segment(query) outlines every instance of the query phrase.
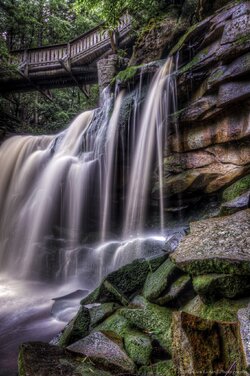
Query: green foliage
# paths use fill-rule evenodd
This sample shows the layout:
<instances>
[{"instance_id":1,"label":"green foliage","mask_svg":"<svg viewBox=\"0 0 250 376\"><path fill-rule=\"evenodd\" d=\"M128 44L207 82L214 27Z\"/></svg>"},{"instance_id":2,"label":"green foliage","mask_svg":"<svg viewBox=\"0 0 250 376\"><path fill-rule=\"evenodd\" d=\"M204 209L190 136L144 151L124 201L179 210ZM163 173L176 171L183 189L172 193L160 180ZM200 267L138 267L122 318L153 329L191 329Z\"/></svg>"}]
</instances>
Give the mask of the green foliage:
<instances>
[{"instance_id":1,"label":"green foliage","mask_svg":"<svg viewBox=\"0 0 250 376\"><path fill-rule=\"evenodd\" d=\"M223 201L230 201L236 198L250 189L250 175L248 175L240 179L234 183L223 192Z\"/></svg>"},{"instance_id":2,"label":"green foliage","mask_svg":"<svg viewBox=\"0 0 250 376\"><path fill-rule=\"evenodd\" d=\"M152 17L159 14L162 6L169 1L162 2L161 0L96 0L77 0L77 5L76 7L78 11L88 9L90 14L98 15L105 22L107 29L114 30L117 26L120 18L126 11L139 23L148 21Z\"/></svg>"},{"instance_id":3,"label":"green foliage","mask_svg":"<svg viewBox=\"0 0 250 376\"><path fill-rule=\"evenodd\" d=\"M77 88L58 89L52 90L52 102L47 100L44 96L37 92L18 94L13 94L8 100L0 97L0 113L2 114L7 112L10 117L17 120L20 124L13 123L12 128L14 128L16 132L21 133L41 134L57 132L67 127L68 125L77 114L83 110L97 107L99 95L98 85L93 85L90 89L90 96L88 100Z\"/></svg>"},{"instance_id":4,"label":"green foliage","mask_svg":"<svg viewBox=\"0 0 250 376\"><path fill-rule=\"evenodd\" d=\"M138 70L141 66L132 66L128 67L124 70L118 73L116 77L113 80L113 82L117 80L125 83L126 82L130 80L137 74Z\"/></svg>"}]
</instances>

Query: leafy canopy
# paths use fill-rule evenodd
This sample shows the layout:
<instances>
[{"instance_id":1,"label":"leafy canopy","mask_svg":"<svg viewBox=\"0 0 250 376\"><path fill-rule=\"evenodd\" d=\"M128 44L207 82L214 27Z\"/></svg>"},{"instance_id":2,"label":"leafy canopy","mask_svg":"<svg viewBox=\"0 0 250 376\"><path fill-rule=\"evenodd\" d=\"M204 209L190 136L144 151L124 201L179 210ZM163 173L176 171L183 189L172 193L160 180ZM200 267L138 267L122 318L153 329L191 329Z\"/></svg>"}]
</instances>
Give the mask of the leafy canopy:
<instances>
[{"instance_id":1,"label":"leafy canopy","mask_svg":"<svg viewBox=\"0 0 250 376\"><path fill-rule=\"evenodd\" d=\"M94 0L77 0L76 5L76 9L79 11L84 11L97 16L102 19L105 23L107 28L111 29L111 30L116 28L120 18L126 11L137 21L141 21L146 20L158 13L160 0Z\"/></svg>"}]
</instances>

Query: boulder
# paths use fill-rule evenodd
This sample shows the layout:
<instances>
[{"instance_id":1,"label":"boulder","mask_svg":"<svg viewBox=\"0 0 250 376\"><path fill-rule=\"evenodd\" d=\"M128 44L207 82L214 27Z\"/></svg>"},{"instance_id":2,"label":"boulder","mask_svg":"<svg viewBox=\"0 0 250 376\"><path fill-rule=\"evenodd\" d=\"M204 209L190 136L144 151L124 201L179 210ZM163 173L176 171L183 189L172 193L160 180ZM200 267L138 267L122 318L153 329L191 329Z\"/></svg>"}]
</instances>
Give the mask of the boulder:
<instances>
[{"instance_id":1,"label":"boulder","mask_svg":"<svg viewBox=\"0 0 250 376\"><path fill-rule=\"evenodd\" d=\"M172 310L165 307L159 307L158 305L150 303L145 299L141 297L139 298L137 297L131 304L131 308L122 308L119 313L124 316L130 323L131 325L136 327L142 330L147 332L152 338L157 340L163 349L170 354L172 350L171 332ZM137 303L139 306L135 307Z\"/></svg>"},{"instance_id":2,"label":"boulder","mask_svg":"<svg viewBox=\"0 0 250 376\"><path fill-rule=\"evenodd\" d=\"M174 278L178 277L182 273L170 260L166 260L155 272L149 273L143 288L143 295L148 301L154 302L162 293L165 290L169 287Z\"/></svg>"},{"instance_id":3,"label":"boulder","mask_svg":"<svg viewBox=\"0 0 250 376\"><path fill-rule=\"evenodd\" d=\"M247 307L243 308L238 311L238 318L240 325L240 335L245 363L247 368L247 371L250 372L250 303Z\"/></svg>"},{"instance_id":4,"label":"boulder","mask_svg":"<svg viewBox=\"0 0 250 376\"><path fill-rule=\"evenodd\" d=\"M135 367L133 362L121 348L118 344L113 341L101 332L94 332L88 336L74 343L67 348L74 353L80 354L88 358L96 364L99 364L103 367L110 370L115 374L124 373L130 374L134 372Z\"/></svg>"},{"instance_id":5,"label":"boulder","mask_svg":"<svg viewBox=\"0 0 250 376\"><path fill-rule=\"evenodd\" d=\"M173 315L173 360L180 376L192 375L201 373L206 374L223 374L229 371L234 364L235 373L244 371L245 367L244 360L242 355L241 346L239 335L239 325L235 322L219 322L205 319L183 312L175 312Z\"/></svg>"},{"instance_id":6,"label":"boulder","mask_svg":"<svg viewBox=\"0 0 250 376\"><path fill-rule=\"evenodd\" d=\"M152 346L149 337L145 334L141 332L133 330L126 334L124 338L124 343L125 349L130 358L138 365L140 366L144 365L148 365L150 362L152 350Z\"/></svg>"},{"instance_id":7,"label":"boulder","mask_svg":"<svg viewBox=\"0 0 250 376\"><path fill-rule=\"evenodd\" d=\"M148 260L144 259L140 259L136 260L129 264L109 274L104 280L101 285L88 296L81 301L81 305L86 305L94 303L117 302L125 306L128 302L127 298L128 299L130 295L135 293L142 288L148 274L151 270L155 271L168 256L167 251L165 255L153 258Z\"/></svg>"},{"instance_id":8,"label":"boulder","mask_svg":"<svg viewBox=\"0 0 250 376\"><path fill-rule=\"evenodd\" d=\"M209 274L198 276L193 278L193 286L196 293L200 295L202 299L205 303L210 303L213 301L222 297L229 298L235 298L247 295L249 295L250 287L250 276L230 275L226 275Z\"/></svg>"},{"instance_id":9,"label":"boulder","mask_svg":"<svg viewBox=\"0 0 250 376\"><path fill-rule=\"evenodd\" d=\"M31 343L26 343L21 345L19 354L18 365L19 376L57 376L59 375L76 376L82 375L87 376L110 376L110 373L98 368L91 362L87 359L62 348L44 343L40 342L35 342Z\"/></svg>"},{"instance_id":10,"label":"boulder","mask_svg":"<svg viewBox=\"0 0 250 376\"><path fill-rule=\"evenodd\" d=\"M89 333L90 321L90 315L89 310L85 307L80 307L79 311L78 312L74 318L68 323L64 329L59 335L57 339L55 344L65 347L85 336Z\"/></svg>"},{"instance_id":11,"label":"boulder","mask_svg":"<svg viewBox=\"0 0 250 376\"><path fill-rule=\"evenodd\" d=\"M107 333L111 333L116 336L116 337L121 339L125 337L125 335L131 331L132 329L131 325L128 319L127 319L122 315L121 310L122 309L120 309L110 316L95 328L95 331L101 331Z\"/></svg>"},{"instance_id":12,"label":"boulder","mask_svg":"<svg viewBox=\"0 0 250 376\"><path fill-rule=\"evenodd\" d=\"M236 299L225 299L225 298L215 301L206 304L202 301L200 296L196 296L182 308L183 311L202 318L210 320L225 321L235 322L238 321L237 314L239 309L244 308L250 303L250 297L246 298Z\"/></svg>"},{"instance_id":13,"label":"boulder","mask_svg":"<svg viewBox=\"0 0 250 376\"><path fill-rule=\"evenodd\" d=\"M173 282L168 290L155 300L155 303L159 305L169 305L173 306L177 308L184 304L188 300L194 296L194 292L192 286L191 278L187 275L183 275L177 279Z\"/></svg>"},{"instance_id":14,"label":"boulder","mask_svg":"<svg viewBox=\"0 0 250 376\"><path fill-rule=\"evenodd\" d=\"M89 308L90 320L90 327L92 328L99 324L111 315L120 307L118 304L114 303L105 303Z\"/></svg>"},{"instance_id":15,"label":"boulder","mask_svg":"<svg viewBox=\"0 0 250 376\"><path fill-rule=\"evenodd\" d=\"M171 256L172 261L180 268L193 275L197 275L213 273L221 274L250 275L250 249L249 245L250 231L250 208L236 213L230 216L209 219L191 223L190 228L190 234L181 241L176 251Z\"/></svg>"},{"instance_id":16,"label":"boulder","mask_svg":"<svg viewBox=\"0 0 250 376\"><path fill-rule=\"evenodd\" d=\"M250 190L240 196L231 201L224 203L221 206L220 214L223 215L227 215L232 214L240 210L247 209L249 206L250 208Z\"/></svg>"}]
</instances>

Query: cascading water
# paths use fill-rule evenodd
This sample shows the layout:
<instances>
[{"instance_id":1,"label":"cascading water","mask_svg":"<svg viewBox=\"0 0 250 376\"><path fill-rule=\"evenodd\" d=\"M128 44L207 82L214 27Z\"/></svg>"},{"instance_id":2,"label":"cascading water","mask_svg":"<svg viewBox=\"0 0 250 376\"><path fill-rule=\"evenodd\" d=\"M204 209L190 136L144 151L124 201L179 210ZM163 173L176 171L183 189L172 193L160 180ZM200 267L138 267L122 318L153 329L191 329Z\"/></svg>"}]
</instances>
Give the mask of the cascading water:
<instances>
[{"instance_id":1,"label":"cascading water","mask_svg":"<svg viewBox=\"0 0 250 376\"><path fill-rule=\"evenodd\" d=\"M170 109L174 112L176 111L176 86L175 77L173 73L174 67L173 58L169 58L163 66L157 73L154 78L149 89L149 94L144 105L142 118L140 124L138 137L132 163L125 217L124 232L125 236L136 233L142 233L145 221L150 184L150 176L152 173L152 165L154 160L157 159L160 193L160 224L162 232L164 228L164 209L163 184L163 155L164 151L167 146L167 140Z\"/></svg>"},{"instance_id":2,"label":"cascading water","mask_svg":"<svg viewBox=\"0 0 250 376\"><path fill-rule=\"evenodd\" d=\"M0 286L14 286L12 291L17 291L16 305L22 314L17 317L11 309L4 312L0 318L9 332L0 331L0 348L10 334L10 325L23 328L24 322L35 316L38 334L46 321L48 325L49 310L52 303L47 303L48 299L79 289L89 290L94 289L106 274L137 258L150 257L150 253L159 254L164 247L165 237L152 237L146 241L143 237L143 227L145 223L152 172L156 165L158 170L159 186L163 187L163 156L167 146L168 125L170 111L176 111L176 85L173 72L173 61L169 58L153 79L143 107L140 102L142 78L134 103L132 127L128 127L123 134L119 124L124 95L123 91L118 94L115 100L107 87L103 94L102 109L81 113L65 131L55 136L15 136L4 142L0 149L1 178L0 183L0 207L1 211L0 234ZM113 241L109 234L114 227L113 222L117 225L117 234L122 233L124 238L140 233L140 238L120 241ZM164 227L164 196L160 189L159 220L162 230ZM123 202L117 210L117 182L120 178L122 182ZM9 291L6 287L2 295L0 289L0 302L5 304ZM55 326L53 321L54 329L45 329L48 337L64 324ZM27 309L27 305L36 304L37 310ZM131 165L131 173L127 173L128 169L125 164ZM90 244L90 233L96 244ZM20 342L27 338L20 333ZM124 223L119 222L118 217L124 218ZM13 343L17 343L14 330ZM103 240L111 238L106 244ZM35 298L26 298L33 294ZM65 321L71 317L66 315ZM19 299L22 290L23 297ZM40 294L38 299L36 291Z\"/></svg>"}]
</instances>

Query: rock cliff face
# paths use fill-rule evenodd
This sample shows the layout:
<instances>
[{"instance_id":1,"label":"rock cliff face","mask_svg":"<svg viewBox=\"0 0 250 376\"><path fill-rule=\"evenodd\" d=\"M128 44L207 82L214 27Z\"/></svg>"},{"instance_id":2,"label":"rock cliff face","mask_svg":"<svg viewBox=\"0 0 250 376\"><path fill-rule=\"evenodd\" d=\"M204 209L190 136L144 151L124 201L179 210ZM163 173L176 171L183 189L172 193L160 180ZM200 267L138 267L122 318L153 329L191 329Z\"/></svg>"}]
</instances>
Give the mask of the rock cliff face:
<instances>
[{"instance_id":1,"label":"rock cliff face","mask_svg":"<svg viewBox=\"0 0 250 376\"><path fill-rule=\"evenodd\" d=\"M183 37L173 51L179 53L179 64L178 83L179 101L181 108L178 114L180 135L172 135L170 142L170 152L165 159L165 189L174 199L176 194L182 194L183 202L188 196L188 203L192 202L192 198L197 199L197 195L210 194L221 191L240 178L249 173L250 163L250 101L250 83L248 79L250 57L249 53L250 41L250 6L249 1L234 5L229 5L214 15L207 18L197 25L191 27ZM181 187L179 183L184 177L186 184Z\"/></svg>"}]
</instances>

